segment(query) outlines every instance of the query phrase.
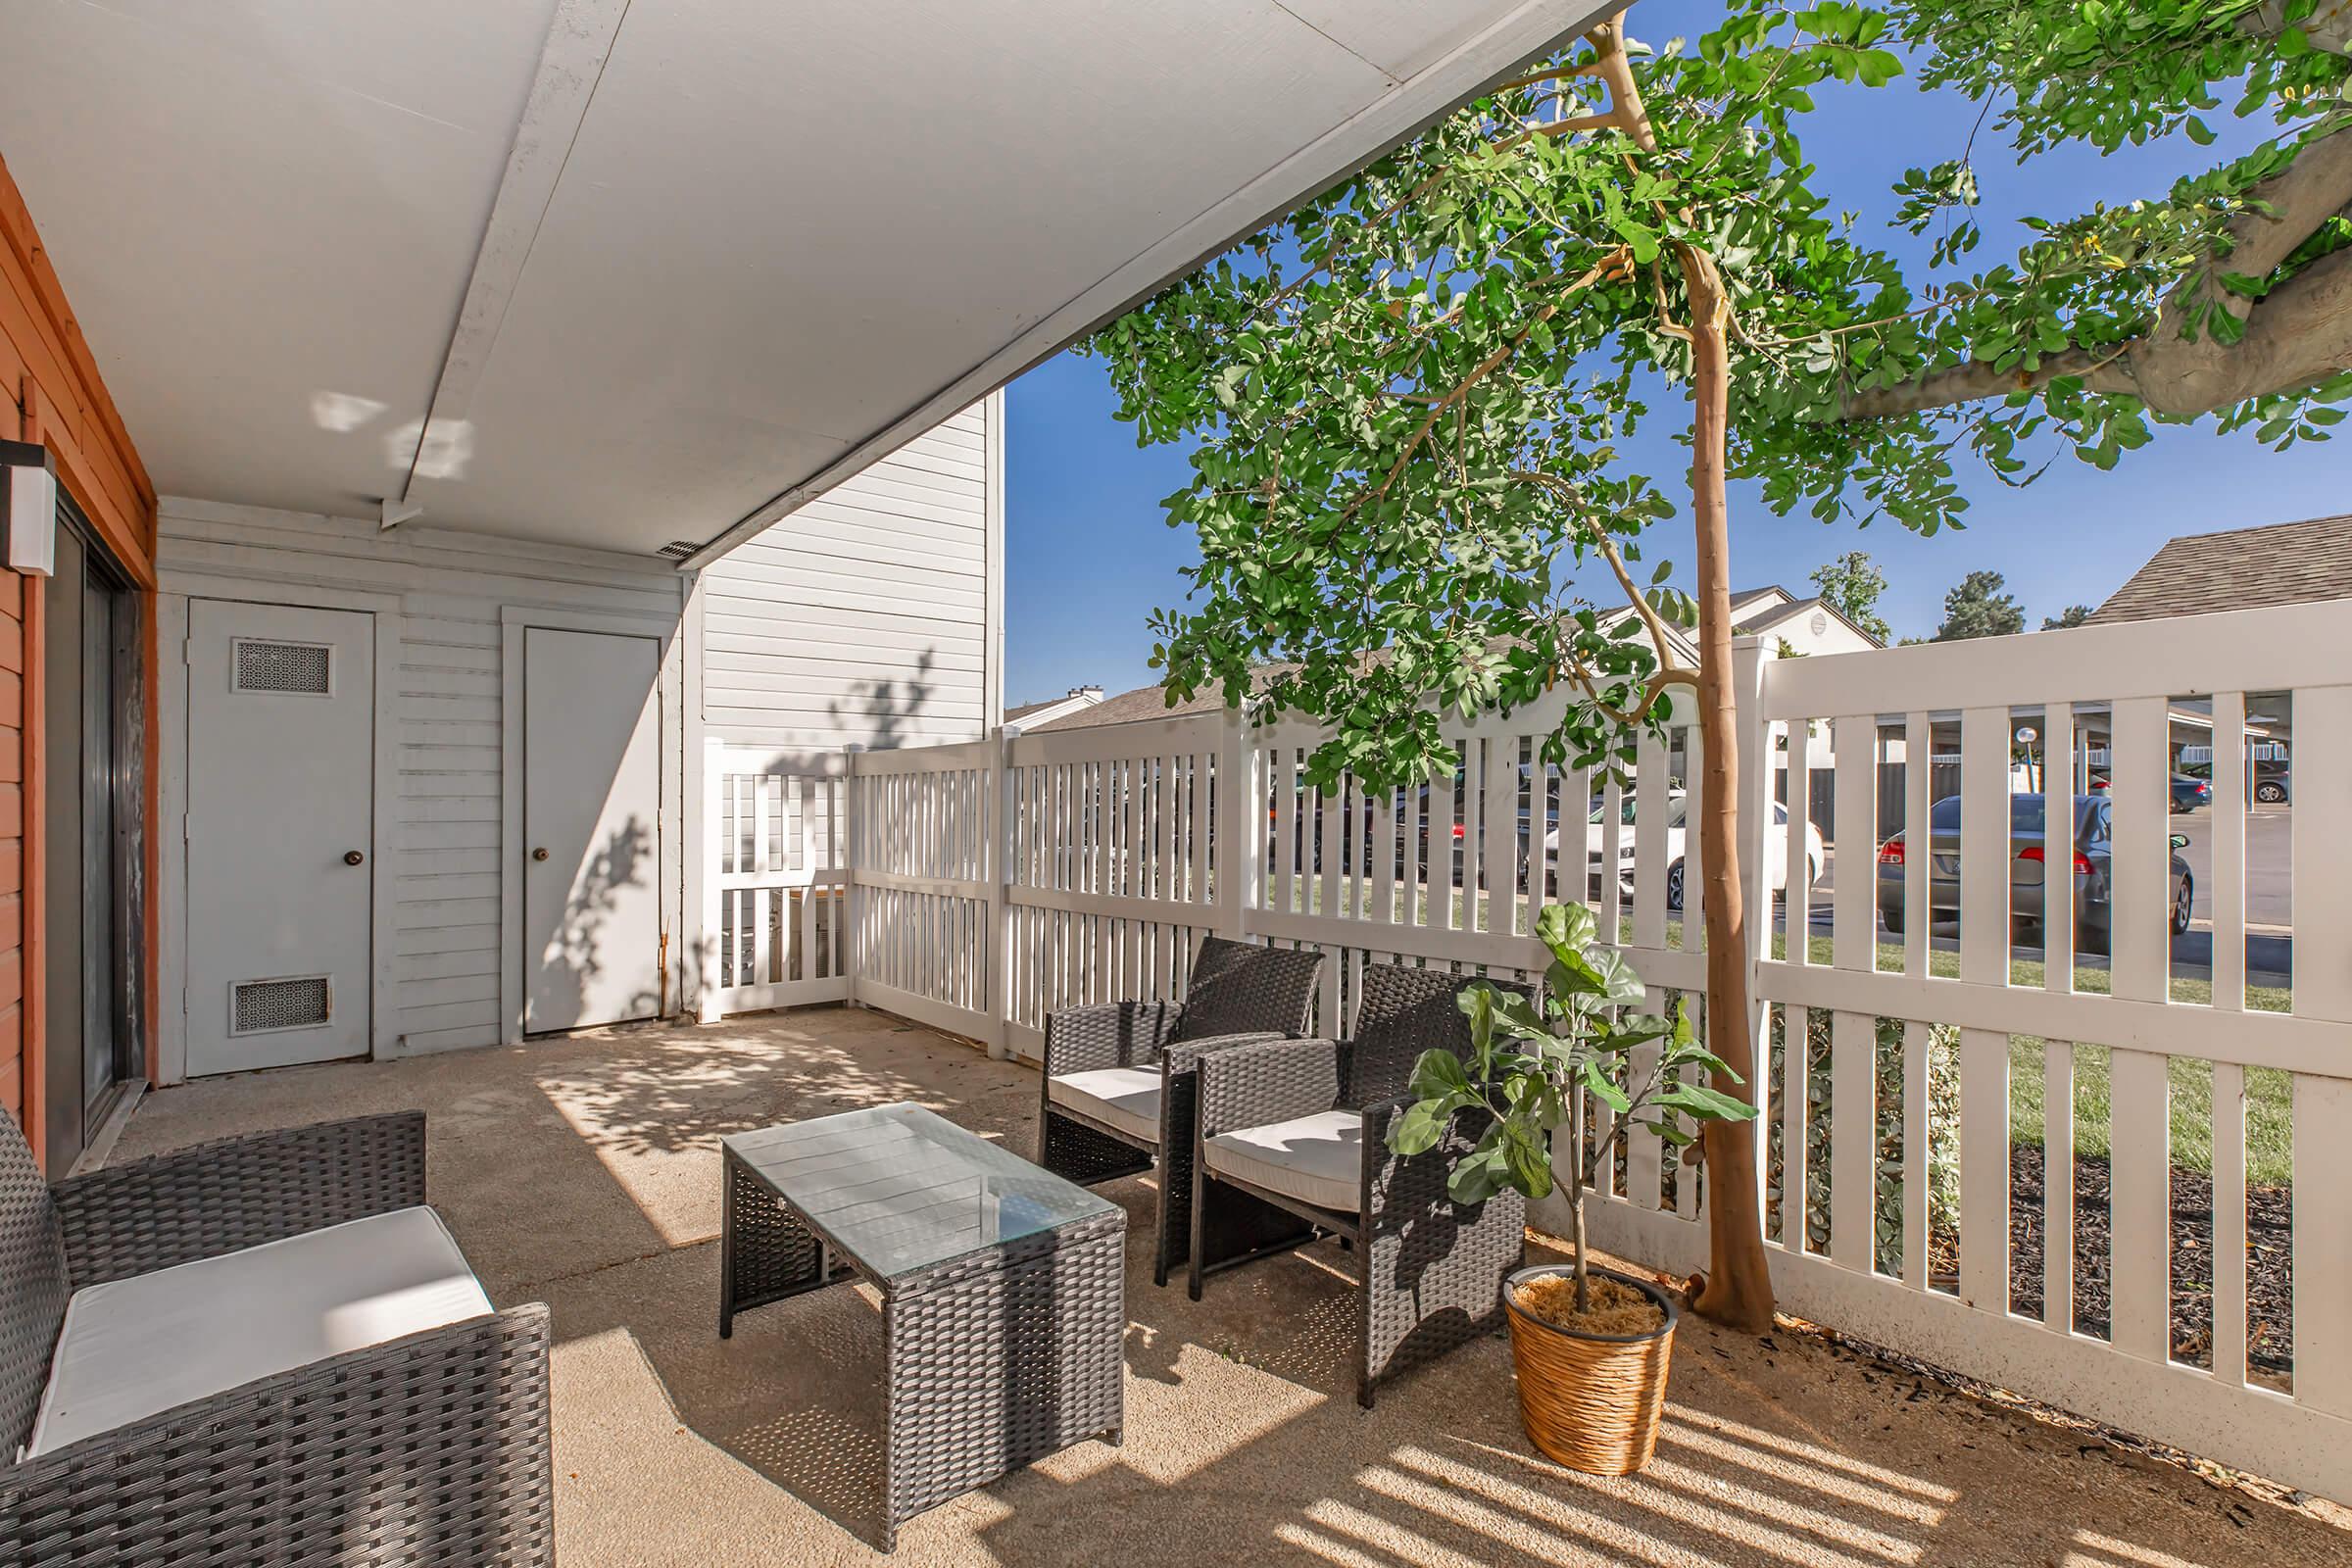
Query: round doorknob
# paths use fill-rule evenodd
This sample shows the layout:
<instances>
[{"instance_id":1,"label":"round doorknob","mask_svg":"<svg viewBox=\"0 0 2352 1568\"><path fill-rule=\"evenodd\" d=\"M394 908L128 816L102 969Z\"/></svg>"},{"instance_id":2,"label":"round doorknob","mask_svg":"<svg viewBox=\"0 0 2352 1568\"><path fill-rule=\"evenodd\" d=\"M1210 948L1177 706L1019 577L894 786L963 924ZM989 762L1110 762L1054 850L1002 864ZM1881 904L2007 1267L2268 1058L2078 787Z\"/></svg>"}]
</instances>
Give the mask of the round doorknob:
<instances>
[{"instance_id":1,"label":"round doorknob","mask_svg":"<svg viewBox=\"0 0 2352 1568\"><path fill-rule=\"evenodd\" d=\"M544 847L534 848L530 855L534 861L545 862L549 858L549 851Z\"/></svg>"},{"instance_id":2,"label":"round doorknob","mask_svg":"<svg viewBox=\"0 0 2352 1568\"><path fill-rule=\"evenodd\" d=\"M356 849L347 852L343 858L345 864L352 866L357 866L363 863L365 859L364 853Z\"/></svg>"}]
</instances>

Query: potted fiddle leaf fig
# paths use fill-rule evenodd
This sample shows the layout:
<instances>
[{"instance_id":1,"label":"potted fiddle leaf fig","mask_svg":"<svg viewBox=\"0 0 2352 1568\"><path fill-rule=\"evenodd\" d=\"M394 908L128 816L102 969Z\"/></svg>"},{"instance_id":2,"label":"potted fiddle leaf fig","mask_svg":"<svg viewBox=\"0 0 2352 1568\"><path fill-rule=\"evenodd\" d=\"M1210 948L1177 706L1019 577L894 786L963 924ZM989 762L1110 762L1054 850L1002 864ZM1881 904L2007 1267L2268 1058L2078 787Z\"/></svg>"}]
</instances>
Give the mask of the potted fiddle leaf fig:
<instances>
[{"instance_id":1,"label":"potted fiddle leaf fig","mask_svg":"<svg viewBox=\"0 0 2352 1568\"><path fill-rule=\"evenodd\" d=\"M1653 1451L1679 1308L1651 1282L1590 1264L1583 1203L1604 1161L1636 1128L1680 1149L1696 1141L1693 1122L1754 1118L1756 1107L1694 1079L1702 1072L1738 1084L1724 1062L1699 1045L1681 1004L1670 1018L1639 1011L1646 986L1621 955L1597 942L1594 914L1580 905L1553 905L1541 911L1536 932L1551 955L1541 1003L1482 984L1465 988L1460 1003L1470 1024L1470 1057L1436 1049L1420 1055L1408 1090L1415 1102L1391 1126L1390 1147L1407 1156L1435 1147L1455 1115L1468 1110L1488 1119L1476 1146L1449 1173L1449 1194L1457 1203L1477 1203L1509 1187L1537 1200L1565 1185L1575 1251L1569 1265L1544 1264L1514 1272L1505 1289L1524 1425L1540 1450L1564 1464L1595 1474L1626 1474L1644 1465ZM1588 1096L1614 1113L1605 1133L1591 1137L1585 1121ZM1654 1043L1656 1058L1636 1071L1631 1053Z\"/></svg>"}]
</instances>

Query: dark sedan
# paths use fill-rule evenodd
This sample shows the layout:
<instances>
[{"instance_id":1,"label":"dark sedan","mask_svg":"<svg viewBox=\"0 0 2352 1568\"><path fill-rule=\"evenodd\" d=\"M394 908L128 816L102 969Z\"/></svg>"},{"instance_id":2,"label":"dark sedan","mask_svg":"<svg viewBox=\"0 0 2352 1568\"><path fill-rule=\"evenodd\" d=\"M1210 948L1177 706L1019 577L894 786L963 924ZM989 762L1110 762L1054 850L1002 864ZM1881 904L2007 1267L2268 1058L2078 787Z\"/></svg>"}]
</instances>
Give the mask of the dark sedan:
<instances>
[{"instance_id":1,"label":"dark sedan","mask_svg":"<svg viewBox=\"0 0 2352 1568\"><path fill-rule=\"evenodd\" d=\"M2211 805L2213 787L2207 779L2187 774L2174 773L2170 778L2171 810L2176 813L2186 813ZM2110 790L2110 779L2102 774L2092 774L2088 781L2091 790L2104 795Z\"/></svg>"},{"instance_id":2,"label":"dark sedan","mask_svg":"<svg viewBox=\"0 0 2352 1568\"><path fill-rule=\"evenodd\" d=\"M2073 796L2072 872L2081 950L2107 952L2111 929L2112 804L2102 793ZM2013 920L2039 929L2046 863L2044 798L2036 793L2010 796L2010 910ZM1933 922L1957 920L1960 904L1961 800L1949 796L1934 804L1930 813L1930 907ZM1878 904L1886 930L1900 934L1904 924L1904 882L1910 847L1899 832L1882 845L1877 859ZM2188 930L2194 887L2188 867L2177 851L2187 842L2181 835L2172 835L2168 900L2171 930L2177 934Z\"/></svg>"}]
</instances>

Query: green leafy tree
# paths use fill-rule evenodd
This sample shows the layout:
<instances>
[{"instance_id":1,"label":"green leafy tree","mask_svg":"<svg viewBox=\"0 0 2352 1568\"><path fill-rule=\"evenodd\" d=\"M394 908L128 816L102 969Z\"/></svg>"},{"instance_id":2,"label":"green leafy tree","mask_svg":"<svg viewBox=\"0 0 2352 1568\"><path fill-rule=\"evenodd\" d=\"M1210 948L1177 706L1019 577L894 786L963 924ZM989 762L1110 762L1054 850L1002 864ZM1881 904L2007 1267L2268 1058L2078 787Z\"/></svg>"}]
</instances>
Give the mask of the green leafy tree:
<instances>
[{"instance_id":1,"label":"green leafy tree","mask_svg":"<svg viewBox=\"0 0 2352 1568\"><path fill-rule=\"evenodd\" d=\"M1189 604L1156 615L1154 660L1176 699L1213 682L1330 725L1308 770L1322 784L1349 772L1374 793L1453 767L1438 714L1519 708L1559 687L1569 696L1544 760L1588 769L1623 766L1640 728L1696 716L1706 735L1707 1019L1745 1020L1746 906L1736 874L1738 747L1729 670L1727 475L1753 476L1773 509L1939 530L1966 511L1954 456L1973 454L2006 482L2025 483L2067 450L2104 468L2148 439L2148 421L2205 418L2280 443L2324 435L2352 387L2351 137L2341 135L2352 0L1886 0L1880 5L1731 0L1722 23L1688 48L1642 51L1614 20L1546 67L1503 83L1104 329L1094 341L1141 441L1192 441L1193 481L1166 508L1200 542ZM2015 258L1981 268L1974 143L1905 175L1900 220L1931 252L1910 268L1859 236L1820 190L1802 136L1818 91L1887 85L1906 68L1925 82L1984 101L1985 132L2028 160L2171 137L2202 143L2225 91L2271 128L2255 152L2183 174L2158 199L2090 190L2078 212L2036 218ZM1699 1309L1755 1328L1771 1321L1749 1127L1718 1122L1705 1135L1712 1267ZM1688 401L1689 472L1641 472L1620 444L1662 402ZM1690 501L1695 593L1673 587L1655 525ZM1731 1074L1750 1075L1754 1044L1737 1021L1709 1040ZM1677 666L1667 626L1696 627L1697 669Z\"/></svg>"},{"instance_id":2,"label":"green leafy tree","mask_svg":"<svg viewBox=\"0 0 2352 1568\"><path fill-rule=\"evenodd\" d=\"M1886 577L1866 552L1850 551L1818 567L1810 576L1822 599L1848 620L1881 643L1892 641L1892 628L1874 608L1888 586Z\"/></svg>"},{"instance_id":3,"label":"green leafy tree","mask_svg":"<svg viewBox=\"0 0 2352 1568\"><path fill-rule=\"evenodd\" d=\"M2025 630L2025 612L2015 598L2004 591L2005 580L2001 572L1978 570L1969 572L1945 597L1943 618L1931 641L1945 642L2017 634Z\"/></svg>"},{"instance_id":4,"label":"green leafy tree","mask_svg":"<svg viewBox=\"0 0 2352 1568\"><path fill-rule=\"evenodd\" d=\"M2091 607L2084 605L2077 605L2066 608L2058 616L2044 616L2040 629L2068 629L2083 625L2093 612Z\"/></svg>"}]
</instances>

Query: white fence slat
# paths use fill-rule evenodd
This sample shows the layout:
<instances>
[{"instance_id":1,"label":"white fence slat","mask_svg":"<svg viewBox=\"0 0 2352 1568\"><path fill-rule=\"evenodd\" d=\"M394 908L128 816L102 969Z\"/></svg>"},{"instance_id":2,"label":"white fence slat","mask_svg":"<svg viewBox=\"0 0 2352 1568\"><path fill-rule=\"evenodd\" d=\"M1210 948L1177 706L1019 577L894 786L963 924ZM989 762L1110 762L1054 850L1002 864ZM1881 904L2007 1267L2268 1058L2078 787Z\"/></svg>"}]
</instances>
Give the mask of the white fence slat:
<instances>
[{"instance_id":1,"label":"white fence slat","mask_svg":"<svg viewBox=\"0 0 2352 1568\"><path fill-rule=\"evenodd\" d=\"M2052 1039L2044 1044L2043 1111L2044 1133L2043 1216L2043 1321L2052 1331L2071 1334L2074 1316L2075 1200L2074 1165L2074 1045Z\"/></svg>"},{"instance_id":2,"label":"white fence slat","mask_svg":"<svg viewBox=\"0 0 2352 1568\"><path fill-rule=\"evenodd\" d=\"M1785 777L1787 788L1784 859L1783 925L1787 961L1800 965L1811 963L1810 937L1810 877L1809 857L1811 719L1797 719L1788 724ZM1759 893L1767 912L1772 890L1767 887Z\"/></svg>"},{"instance_id":3,"label":"white fence slat","mask_svg":"<svg viewBox=\"0 0 2352 1568\"><path fill-rule=\"evenodd\" d=\"M2006 709L1971 709L1961 718L1961 824L1956 843L1959 860L1961 978L1974 983L1998 984L2008 973L2012 841L2009 772L2011 738ZM1930 850L1936 849L1933 831L1926 836Z\"/></svg>"},{"instance_id":4,"label":"white fence slat","mask_svg":"<svg viewBox=\"0 0 2352 1568\"><path fill-rule=\"evenodd\" d=\"M1546 842L1557 820L1561 782L1556 769L1543 760L1541 735L1530 739L1528 760L1528 810L1523 854L1525 870L1520 930L1532 936L1543 906L1550 901L1549 885L1553 858Z\"/></svg>"},{"instance_id":5,"label":"white fence slat","mask_svg":"<svg viewBox=\"0 0 2352 1568\"><path fill-rule=\"evenodd\" d=\"M2117 1350L2150 1360L2165 1360L2170 1351L2170 1149L2168 1058L2148 1052L2110 1052L2110 1241L2111 1339Z\"/></svg>"},{"instance_id":6,"label":"white fence slat","mask_svg":"<svg viewBox=\"0 0 2352 1568\"><path fill-rule=\"evenodd\" d=\"M1932 973L1931 885L1932 861L1931 792L1934 743L1932 715L1924 711L1911 711L1905 717L1905 855L1903 886L1905 975L1917 977Z\"/></svg>"},{"instance_id":7,"label":"white fence slat","mask_svg":"<svg viewBox=\"0 0 2352 1568\"><path fill-rule=\"evenodd\" d=\"M1874 1019L1841 1009L1832 1014L1832 1140L1830 1183L1832 1258L1840 1266L1866 1274L1874 1268L1876 1197L1875 1170L1877 1146L1876 1053Z\"/></svg>"},{"instance_id":8,"label":"white fence slat","mask_svg":"<svg viewBox=\"0 0 2352 1568\"><path fill-rule=\"evenodd\" d=\"M2210 884L2207 889L2212 928L2211 961L2212 1004L2220 1010L2241 1011L2245 1004L2245 853L2249 762L2244 755L2245 700L2243 693L2216 693L2211 701L2213 718L2210 776L2213 792L2207 827L2210 837Z\"/></svg>"},{"instance_id":9,"label":"white fence slat","mask_svg":"<svg viewBox=\"0 0 2352 1568\"><path fill-rule=\"evenodd\" d=\"M1482 857L1486 892L1481 929L1507 936L1516 930L1515 908L1519 898L1521 795L1523 776L1518 758L1520 740L1515 734L1492 736L1487 743L1487 769L1485 799L1482 805L1485 840ZM1540 810L1531 801L1528 821L1540 821Z\"/></svg>"},{"instance_id":10,"label":"white fence slat","mask_svg":"<svg viewBox=\"0 0 2352 1568\"><path fill-rule=\"evenodd\" d=\"M764 877L771 870L770 797L779 795L783 780L768 774L747 778L754 814L752 870ZM753 980L765 983L777 977L773 967L772 933L776 914L782 912L773 907L777 895L764 888L751 893L753 928Z\"/></svg>"},{"instance_id":11,"label":"white fence slat","mask_svg":"<svg viewBox=\"0 0 2352 1568\"><path fill-rule=\"evenodd\" d=\"M2247 1286L2244 1119L2244 1069L2233 1063L2216 1063L2212 1074L2212 1289L2213 1316L2211 1361L2214 1378L2230 1386L2241 1386L2246 1378ZM2222 808L2218 789L2215 809Z\"/></svg>"},{"instance_id":12,"label":"white fence slat","mask_svg":"<svg viewBox=\"0 0 2352 1568\"><path fill-rule=\"evenodd\" d=\"M1985 1031L1962 1030L1959 1039L1961 1090L1960 1296L1981 1311L1999 1314L2008 1311L2010 1225L2009 1199L2009 1075L2006 1038Z\"/></svg>"},{"instance_id":13,"label":"white fence slat","mask_svg":"<svg viewBox=\"0 0 2352 1568\"><path fill-rule=\"evenodd\" d=\"M1356 911L1342 899L1344 831L1351 820L1351 775L1344 775L1333 787L1319 794L1319 854L1322 865L1320 911L1328 917L1352 917Z\"/></svg>"},{"instance_id":14,"label":"white fence slat","mask_svg":"<svg viewBox=\"0 0 2352 1568\"><path fill-rule=\"evenodd\" d=\"M2073 990L2077 922L2073 861L2075 718L2072 704L2052 702L2045 710L2041 746L2044 804L2043 918L2041 924L2045 989L2063 993Z\"/></svg>"},{"instance_id":15,"label":"white fence slat","mask_svg":"<svg viewBox=\"0 0 2352 1568\"><path fill-rule=\"evenodd\" d=\"M1455 846L1461 842L1454 837L1457 814L1456 785L1457 767L1443 764L1429 791L1430 810L1426 839L1428 863L1424 879L1429 908L1425 923L1435 929L1452 930L1457 927L1457 904L1453 894L1456 872Z\"/></svg>"},{"instance_id":16,"label":"white fence slat","mask_svg":"<svg viewBox=\"0 0 2352 1568\"><path fill-rule=\"evenodd\" d=\"M1461 851L1459 929L1467 932L1483 929L1481 889L1484 882L1484 814L1487 808L1487 746L1484 738L1474 733L1463 739L1463 780L1459 802L1462 832L1458 841Z\"/></svg>"},{"instance_id":17,"label":"white fence slat","mask_svg":"<svg viewBox=\"0 0 2352 1568\"><path fill-rule=\"evenodd\" d=\"M1273 811L1275 885L1274 906L1288 913L1298 908L1296 869L1298 837L1297 810L1298 773L1296 751L1286 738L1273 755Z\"/></svg>"},{"instance_id":18,"label":"white fence slat","mask_svg":"<svg viewBox=\"0 0 2352 1568\"><path fill-rule=\"evenodd\" d=\"M1626 1171L1627 1197L1641 1209L1655 1210L1661 1207L1663 1140L1637 1132L1626 1143ZM1644 1083L1656 1069L1663 1050L1653 1043L1635 1048L1627 1054L1629 1074L1634 1084ZM1643 1009L1653 1013L1662 1012L1666 1004L1664 991L1653 985L1645 992Z\"/></svg>"},{"instance_id":19,"label":"white fence slat","mask_svg":"<svg viewBox=\"0 0 2352 1568\"><path fill-rule=\"evenodd\" d=\"M2297 689L2292 694L2293 734L2291 883L2294 931L2292 1005L2298 1015L2352 1022L2352 878L2345 874L2343 846L2352 841L2352 684Z\"/></svg>"},{"instance_id":20,"label":"white fence slat","mask_svg":"<svg viewBox=\"0 0 2352 1568\"><path fill-rule=\"evenodd\" d=\"M1903 1024L1903 1244L1902 1282L1913 1293L1927 1289L1931 1216L1930 1025L1914 1020Z\"/></svg>"},{"instance_id":21,"label":"white fence slat","mask_svg":"<svg viewBox=\"0 0 2352 1568\"><path fill-rule=\"evenodd\" d=\"M1875 847L1877 720L1868 716L1847 716L1834 720L1834 819L1841 874L1835 878L1833 920L1833 959L1838 968L1869 970L1876 968Z\"/></svg>"},{"instance_id":22,"label":"white fence slat","mask_svg":"<svg viewBox=\"0 0 2352 1568\"><path fill-rule=\"evenodd\" d=\"M2294 1390L2298 1402L2337 1416L2352 1416L2352 1082L2341 1076L2298 1075L2293 1082L2292 1139L2294 1206ZM2352 838L2352 685L2296 688L2291 698L2295 749L2292 773L2293 1009L2298 1016L2352 1023L2352 890L2344 873L2342 846Z\"/></svg>"},{"instance_id":23,"label":"white fence slat","mask_svg":"<svg viewBox=\"0 0 2352 1568\"><path fill-rule=\"evenodd\" d=\"M1809 1012L1803 1006L1789 1005L1783 1010L1784 1069L1782 1084L1782 1242L1791 1252L1802 1253L1808 1250L1807 1229L1808 1152L1806 1134L1809 1105Z\"/></svg>"},{"instance_id":24,"label":"white fence slat","mask_svg":"<svg viewBox=\"0 0 2352 1568\"><path fill-rule=\"evenodd\" d=\"M1606 776L1600 795L1602 823L1598 863L1580 875L1580 891L1589 884L1591 874L1598 874L1597 904L1601 938L1612 943L1622 940L1624 914L1619 867L1623 845L1624 793L1614 768Z\"/></svg>"},{"instance_id":25,"label":"white fence slat","mask_svg":"<svg viewBox=\"0 0 2352 1568\"><path fill-rule=\"evenodd\" d=\"M2292 1134L2294 1208L2293 1250L2293 1384L2296 1400L2312 1409L2352 1418L2352 1140L2345 1131L2352 1123L2352 1080L2298 1075L2293 1081ZM2309 763L2299 756L2295 771L2299 781ZM2298 737L2307 718L2299 707L2296 716ZM2298 811L2305 798L2298 783Z\"/></svg>"},{"instance_id":26,"label":"white fence slat","mask_svg":"<svg viewBox=\"0 0 2352 1568\"><path fill-rule=\"evenodd\" d=\"M1657 737L1645 731L1639 741L1637 751L1635 842L1636 865L1633 917L1633 946L1647 950L1663 949L1666 917L1664 876L1669 842L1666 818L1670 806L1667 753Z\"/></svg>"},{"instance_id":27,"label":"white fence slat","mask_svg":"<svg viewBox=\"0 0 2352 1568\"><path fill-rule=\"evenodd\" d=\"M2115 996L2158 1002L2167 996L2169 968L2169 851L2170 770L2168 704L2160 698L2141 698L2114 705L2111 749L2112 848L2111 960Z\"/></svg>"}]
</instances>

